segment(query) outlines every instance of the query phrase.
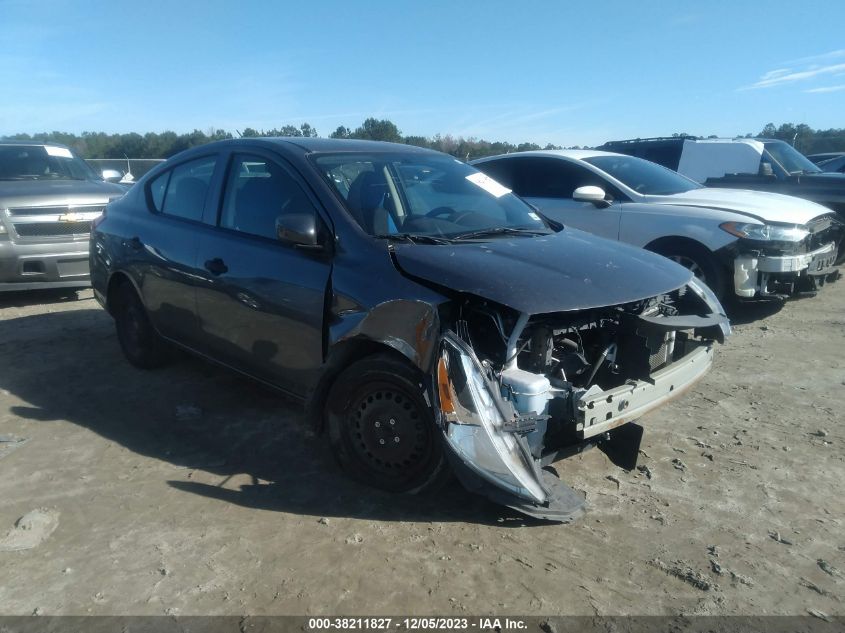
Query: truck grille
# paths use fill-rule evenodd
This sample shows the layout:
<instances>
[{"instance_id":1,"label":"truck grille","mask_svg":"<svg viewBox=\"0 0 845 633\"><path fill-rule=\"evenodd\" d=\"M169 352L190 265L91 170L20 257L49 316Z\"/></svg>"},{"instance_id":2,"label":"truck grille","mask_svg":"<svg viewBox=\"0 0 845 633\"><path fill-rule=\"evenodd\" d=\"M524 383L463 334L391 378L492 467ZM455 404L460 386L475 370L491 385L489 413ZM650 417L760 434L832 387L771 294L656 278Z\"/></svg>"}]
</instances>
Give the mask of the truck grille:
<instances>
[{"instance_id":1,"label":"truck grille","mask_svg":"<svg viewBox=\"0 0 845 633\"><path fill-rule=\"evenodd\" d=\"M105 204L68 205L56 205L37 207L14 207L7 209L7 216L11 222L17 236L21 238L54 238L81 237L89 234L91 230L92 218L104 211Z\"/></svg>"},{"instance_id":2,"label":"truck grille","mask_svg":"<svg viewBox=\"0 0 845 633\"><path fill-rule=\"evenodd\" d=\"M53 206L31 207L14 207L8 209L8 215L13 218L16 216L31 216L54 215L59 215L77 212L78 213L89 213L91 212L102 213L105 208L105 204L94 204L92 205L73 205Z\"/></svg>"},{"instance_id":3,"label":"truck grille","mask_svg":"<svg viewBox=\"0 0 845 633\"><path fill-rule=\"evenodd\" d=\"M78 222L46 222L20 223L14 225L15 231L20 237L53 237L89 234L91 229L91 221L82 221Z\"/></svg>"}]
</instances>

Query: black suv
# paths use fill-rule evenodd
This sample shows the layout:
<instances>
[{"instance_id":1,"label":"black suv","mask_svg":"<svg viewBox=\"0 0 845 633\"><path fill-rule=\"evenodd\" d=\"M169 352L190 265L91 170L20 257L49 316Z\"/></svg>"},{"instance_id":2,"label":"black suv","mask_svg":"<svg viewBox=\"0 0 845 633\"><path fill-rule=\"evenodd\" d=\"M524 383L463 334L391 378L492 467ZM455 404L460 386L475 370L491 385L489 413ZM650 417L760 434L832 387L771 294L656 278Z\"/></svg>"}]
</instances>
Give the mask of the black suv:
<instances>
[{"instance_id":1,"label":"black suv","mask_svg":"<svg viewBox=\"0 0 845 633\"><path fill-rule=\"evenodd\" d=\"M691 136L635 139L606 142L597 149L636 156L665 166L708 186L768 191L805 198L821 204L837 212L845 220L845 174L824 172L821 168L784 141L764 138L704 139Z\"/></svg>"},{"instance_id":2,"label":"black suv","mask_svg":"<svg viewBox=\"0 0 845 633\"><path fill-rule=\"evenodd\" d=\"M715 340L723 340L730 327L716 298L685 269L660 256L553 224L494 180L447 155L402 145L320 139L245 139L211 144L183 152L147 174L95 224L91 240L91 271L95 295L115 319L118 339L128 360L140 368L155 368L169 359L168 346L176 345L241 372L304 401L314 423L326 432L339 462L353 477L386 490L412 492L434 488L453 470L465 486L531 515L566 521L581 513L583 500L541 466L599 442L620 459L635 459L641 428L629 423L683 391L709 369Z\"/></svg>"}]
</instances>

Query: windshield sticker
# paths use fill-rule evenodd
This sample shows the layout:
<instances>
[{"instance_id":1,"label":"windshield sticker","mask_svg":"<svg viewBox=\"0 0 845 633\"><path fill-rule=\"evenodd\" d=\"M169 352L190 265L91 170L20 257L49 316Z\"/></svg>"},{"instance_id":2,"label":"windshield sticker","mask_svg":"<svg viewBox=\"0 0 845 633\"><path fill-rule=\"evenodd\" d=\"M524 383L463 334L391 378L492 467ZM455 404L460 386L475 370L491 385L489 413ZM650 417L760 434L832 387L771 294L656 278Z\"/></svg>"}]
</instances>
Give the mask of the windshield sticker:
<instances>
[{"instance_id":1,"label":"windshield sticker","mask_svg":"<svg viewBox=\"0 0 845 633\"><path fill-rule=\"evenodd\" d=\"M466 179L476 185L483 189L497 198L501 197L506 194L511 193L511 190L505 187L483 173L478 172L466 176Z\"/></svg>"},{"instance_id":2,"label":"windshield sticker","mask_svg":"<svg viewBox=\"0 0 845 633\"><path fill-rule=\"evenodd\" d=\"M72 158L72 155L69 149L61 147L45 146L48 155L51 156L67 158Z\"/></svg>"},{"instance_id":3,"label":"windshield sticker","mask_svg":"<svg viewBox=\"0 0 845 633\"><path fill-rule=\"evenodd\" d=\"M540 222L541 221L539 216L535 213L533 212L529 212L528 215L530 218L538 222Z\"/></svg>"}]
</instances>

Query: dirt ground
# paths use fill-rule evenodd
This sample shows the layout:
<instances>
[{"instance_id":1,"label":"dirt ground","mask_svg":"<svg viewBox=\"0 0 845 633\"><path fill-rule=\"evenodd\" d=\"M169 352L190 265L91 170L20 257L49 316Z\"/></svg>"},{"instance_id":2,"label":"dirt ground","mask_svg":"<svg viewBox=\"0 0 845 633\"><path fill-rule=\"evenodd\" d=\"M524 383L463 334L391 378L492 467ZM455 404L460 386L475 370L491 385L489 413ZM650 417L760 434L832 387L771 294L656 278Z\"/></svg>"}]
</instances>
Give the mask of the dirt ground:
<instances>
[{"instance_id":1,"label":"dirt ground","mask_svg":"<svg viewBox=\"0 0 845 633\"><path fill-rule=\"evenodd\" d=\"M69 301L55 294L0 295L0 614L520 614L808 614L845 614L845 503L842 496L845 477L845 281L839 281L814 298L734 310L735 335L718 351L714 369L692 392L647 418L639 470L622 472L597 450L555 465L564 480L586 495L591 510L571 526L527 521L455 486L434 498L405 498L380 493L347 481L334 464L325 439L309 432L297 407L251 382L189 357L156 373L134 370L121 356L110 320L86 291Z\"/></svg>"}]
</instances>

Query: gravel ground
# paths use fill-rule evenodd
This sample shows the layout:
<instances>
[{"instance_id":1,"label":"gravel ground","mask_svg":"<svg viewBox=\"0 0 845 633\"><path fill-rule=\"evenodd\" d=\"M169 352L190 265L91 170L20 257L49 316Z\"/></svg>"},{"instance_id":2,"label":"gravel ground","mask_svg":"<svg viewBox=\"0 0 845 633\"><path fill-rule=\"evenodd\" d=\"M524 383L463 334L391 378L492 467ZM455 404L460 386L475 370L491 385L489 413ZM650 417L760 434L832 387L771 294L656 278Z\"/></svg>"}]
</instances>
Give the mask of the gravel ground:
<instances>
[{"instance_id":1,"label":"gravel ground","mask_svg":"<svg viewBox=\"0 0 845 633\"><path fill-rule=\"evenodd\" d=\"M845 282L838 282L812 298L734 310L735 335L718 351L714 370L686 396L648 417L639 469L624 473L597 450L555 465L563 479L586 496L591 510L571 526L526 521L455 486L432 498L405 498L379 493L347 481L334 464L325 439L308 430L298 407L238 376L189 357L156 373L135 370L122 359L110 320L86 291L68 300L54 294L0 295L0 614L483 614L797 614L845 614L845 504L842 500L845 391Z\"/></svg>"}]
</instances>

